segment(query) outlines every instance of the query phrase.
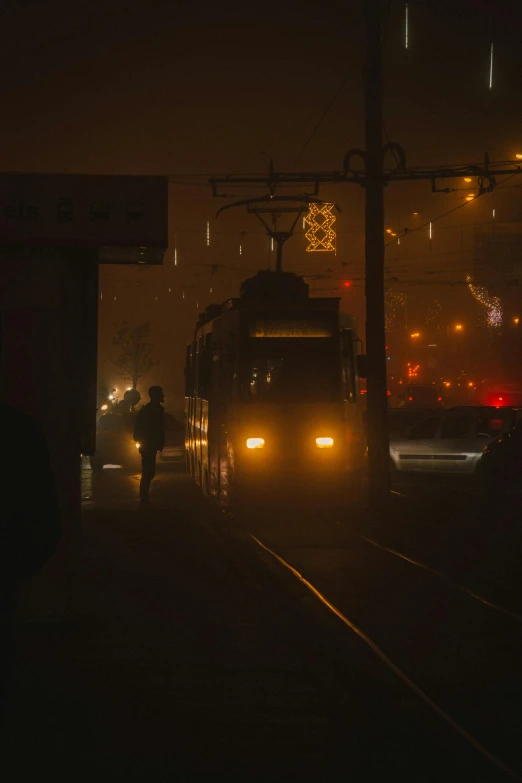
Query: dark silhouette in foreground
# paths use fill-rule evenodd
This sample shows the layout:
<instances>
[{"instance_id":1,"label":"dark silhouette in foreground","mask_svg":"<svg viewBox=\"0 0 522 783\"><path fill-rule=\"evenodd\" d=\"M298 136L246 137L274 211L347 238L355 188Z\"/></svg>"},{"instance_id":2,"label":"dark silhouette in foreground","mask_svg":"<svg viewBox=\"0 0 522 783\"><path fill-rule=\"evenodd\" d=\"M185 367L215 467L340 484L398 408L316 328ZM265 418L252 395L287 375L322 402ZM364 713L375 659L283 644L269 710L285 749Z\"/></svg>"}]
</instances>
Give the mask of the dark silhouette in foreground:
<instances>
[{"instance_id":1,"label":"dark silhouette in foreground","mask_svg":"<svg viewBox=\"0 0 522 783\"><path fill-rule=\"evenodd\" d=\"M140 483L140 501L148 502L150 485L155 475L157 451L163 451L165 440L165 433L164 410L161 404L164 400L163 389L159 386L151 386L149 390L150 402L139 411L136 420L134 430L134 441L140 444L139 449L142 461L142 475Z\"/></svg>"},{"instance_id":2,"label":"dark silhouette in foreground","mask_svg":"<svg viewBox=\"0 0 522 783\"><path fill-rule=\"evenodd\" d=\"M3 710L12 657L12 636L11 632L12 614L16 601L17 586L21 581L39 570L55 550L61 535L60 514L51 470L49 453L46 440L36 421L7 403L0 401L0 418L2 425L5 458L2 474L2 511L0 519L0 702ZM32 466L29 484L27 480L28 470L23 468L29 459Z\"/></svg>"}]
</instances>

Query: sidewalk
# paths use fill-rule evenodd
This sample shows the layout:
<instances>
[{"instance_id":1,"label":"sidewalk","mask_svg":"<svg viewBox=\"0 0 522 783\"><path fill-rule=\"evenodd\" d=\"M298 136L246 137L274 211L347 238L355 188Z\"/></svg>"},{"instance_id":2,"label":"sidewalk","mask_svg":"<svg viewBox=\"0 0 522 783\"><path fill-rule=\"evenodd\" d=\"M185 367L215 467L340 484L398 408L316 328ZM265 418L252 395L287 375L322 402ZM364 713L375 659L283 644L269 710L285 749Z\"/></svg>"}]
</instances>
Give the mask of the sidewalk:
<instances>
[{"instance_id":1,"label":"sidewalk","mask_svg":"<svg viewBox=\"0 0 522 783\"><path fill-rule=\"evenodd\" d=\"M12 692L3 779L7 783L52 776L54 781L172 781L227 780L330 779L326 765L336 768L339 738L305 641L306 628L263 579L254 555L255 547L231 536L228 541L213 533L222 512L208 504L188 478L180 474L169 475L170 490L160 476L154 490L159 505L139 509L133 492L135 477L103 476L107 484L119 484L118 492L106 497L107 509L88 502L83 515L83 556L77 582L77 615L67 626L20 625L16 630L19 659Z\"/></svg>"}]
</instances>

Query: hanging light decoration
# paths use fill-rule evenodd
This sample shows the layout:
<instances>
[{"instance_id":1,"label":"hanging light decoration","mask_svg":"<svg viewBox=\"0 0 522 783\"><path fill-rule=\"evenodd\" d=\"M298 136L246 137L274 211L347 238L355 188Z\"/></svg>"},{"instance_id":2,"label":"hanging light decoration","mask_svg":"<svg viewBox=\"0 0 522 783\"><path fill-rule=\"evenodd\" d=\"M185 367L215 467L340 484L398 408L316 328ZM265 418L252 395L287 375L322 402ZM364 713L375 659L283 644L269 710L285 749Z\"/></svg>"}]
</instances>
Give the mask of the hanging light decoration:
<instances>
[{"instance_id":1,"label":"hanging light decoration","mask_svg":"<svg viewBox=\"0 0 522 783\"><path fill-rule=\"evenodd\" d=\"M318 204L312 202L309 206L309 210L305 218L305 223L309 227L305 234L309 244L306 248L306 252L334 252L336 248L336 235L334 225L336 218L332 211L335 205L332 203Z\"/></svg>"},{"instance_id":2,"label":"hanging light decoration","mask_svg":"<svg viewBox=\"0 0 522 783\"><path fill-rule=\"evenodd\" d=\"M409 12L408 3L406 3L405 6L405 49L408 49L409 45Z\"/></svg>"},{"instance_id":3,"label":"hanging light decoration","mask_svg":"<svg viewBox=\"0 0 522 783\"><path fill-rule=\"evenodd\" d=\"M494 45L492 41L490 48L490 58L489 79L489 88L491 91L493 84L493 65Z\"/></svg>"},{"instance_id":4,"label":"hanging light decoration","mask_svg":"<svg viewBox=\"0 0 522 783\"><path fill-rule=\"evenodd\" d=\"M209 246L210 244L210 223L211 222L207 221L206 226L206 245Z\"/></svg>"},{"instance_id":5,"label":"hanging light decoration","mask_svg":"<svg viewBox=\"0 0 522 783\"><path fill-rule=\"evenodd\" d=\"M477 286L473 284L471 276L469 274L466 279L469 289L474 298L485 308L487 323L490 331L494 331L500 329L502 325L503 315L500 297L488 295L487 288L483 286Z\"/></svg>"}]
</instances>

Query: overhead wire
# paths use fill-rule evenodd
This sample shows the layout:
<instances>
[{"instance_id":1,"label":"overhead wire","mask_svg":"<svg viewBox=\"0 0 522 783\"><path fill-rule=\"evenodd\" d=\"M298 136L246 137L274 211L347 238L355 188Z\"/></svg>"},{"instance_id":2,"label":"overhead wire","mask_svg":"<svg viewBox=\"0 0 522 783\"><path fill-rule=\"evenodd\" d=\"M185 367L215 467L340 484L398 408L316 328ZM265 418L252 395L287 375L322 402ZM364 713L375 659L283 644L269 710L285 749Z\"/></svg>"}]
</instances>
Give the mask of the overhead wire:
<instances>
[{"instance_id":1,"label":"overhead wire","mask_svg":"<svg viewBox=\"0 0 522 783\"><path fill-rule=\"evenodd\" d=\"M305 142L299 151L292 164L290 169L294 169L299 159L307 148L341 93L351 76L354 69L362 55L362 51L360 51L350 66L349 70L323 112L321 116L310 133Z\"/></svg>"}]
</instances>

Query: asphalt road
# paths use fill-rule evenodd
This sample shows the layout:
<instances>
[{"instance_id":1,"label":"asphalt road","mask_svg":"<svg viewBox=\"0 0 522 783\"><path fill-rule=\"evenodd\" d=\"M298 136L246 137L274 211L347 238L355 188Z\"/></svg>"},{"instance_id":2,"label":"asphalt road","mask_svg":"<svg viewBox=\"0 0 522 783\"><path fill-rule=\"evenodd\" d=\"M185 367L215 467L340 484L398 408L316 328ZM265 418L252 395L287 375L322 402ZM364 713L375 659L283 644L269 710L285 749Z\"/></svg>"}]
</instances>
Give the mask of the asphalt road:
<instances>
[{"instance_id":1,"label":"asphalt road","mask_svg":"<svg viewBox=\"0 0 522 783\"><path fill-rule=\"evenodd\" d=\"M512 779L502 764L521 773L521 622L479 602L442 579L362 539L357 532L383 543L386 535L399 547L420 521L410 502L390 512L390 520L369 520L362 503L345 504L312 494L260 496L241 508L224 511L202 497L174 455L173 461L160 464L149 509L137 504L138 477L113 468L96 477L84 470L82 550L76 589L76 618L64 627L17 627L18 662L13 680L3 761L6 781L30 780L43 769L52 770L54 779L82 780L379 781L492 781ZM329 610L284 564L253 540L252 535L299 572L370 639L363 639ZM422 519L422 537L430 530L427 515Z\"/></svg>"}]
</instances>

